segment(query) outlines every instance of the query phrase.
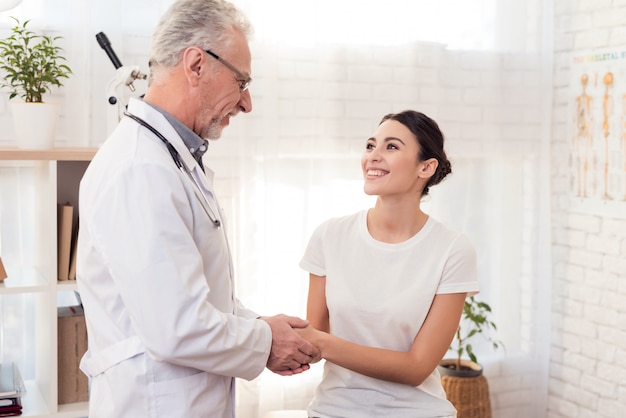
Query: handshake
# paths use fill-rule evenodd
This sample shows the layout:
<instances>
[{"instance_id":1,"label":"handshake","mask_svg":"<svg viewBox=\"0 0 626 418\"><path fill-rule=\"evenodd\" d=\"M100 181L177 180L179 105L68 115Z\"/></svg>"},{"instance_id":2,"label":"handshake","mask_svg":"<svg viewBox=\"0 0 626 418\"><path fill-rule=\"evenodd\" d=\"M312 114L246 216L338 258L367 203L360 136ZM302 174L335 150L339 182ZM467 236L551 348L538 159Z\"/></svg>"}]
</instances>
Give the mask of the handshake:
<instances>
[{"instance_id":1,"label":"handshake","mask_svg":"<svg viewBox=\"0 0 626 418\"><path fill-rule=\"evenodd\" d=\"M263 320L269 324L272 332L272 342L270 354L266 366L271 371L284 376L294 375L300 373L309 369L309 365L318 361L322 358L320 350L303 336L310 336L320 332L314 329L306 320L296 317L279 314L275 316L267 317L262 316L259 319Z\"/></svg>"}]
</instances>

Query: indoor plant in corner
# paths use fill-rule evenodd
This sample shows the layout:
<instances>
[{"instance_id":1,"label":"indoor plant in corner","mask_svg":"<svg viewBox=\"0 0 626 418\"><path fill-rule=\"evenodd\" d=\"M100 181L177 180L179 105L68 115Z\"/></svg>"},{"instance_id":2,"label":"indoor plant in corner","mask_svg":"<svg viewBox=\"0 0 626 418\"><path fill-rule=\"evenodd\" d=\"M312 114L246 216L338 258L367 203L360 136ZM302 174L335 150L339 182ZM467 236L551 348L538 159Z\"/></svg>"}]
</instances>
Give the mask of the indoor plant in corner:
<instances>
[{"instance_id":1,"label":"indoor plant in corner","mask_svg":"<svg viewBox=\"0 0 626 418\"><path fill-rule=\"evenodd\" d=\"M69 77L72 72L67 64L61 47L55 44L61 37L52 37L35 33L27 28L29 19L21 23L17 18L11 17L17 23L11 30L10 35L0 40L0 69L3 73L0 82L0 86L10 92L9 100L19 97L24 102L11 102L15 128L19 146L26 148L49 148L53 146L58 114L58 104L44 102L43 97L46 93L51 93L51 86L62 87L61 79Z\"/></svg>"},{"instance_id":2,"label":"indoor plant in corner","mask_svg":"<svg viewBox=\"0 0 626 418\"><path fill-rule=\"evenodd\" d=\"M442 381L448 400L457 408L457 418L491 418L491 409L488 383L471 344L473 336L481 335L487 339L495 350L503 346L502 342L491 337L488 332L497 330L495 323L490 319L491 307L486 303L478 300L471 296L465 300L464 308L461 321L450 349L455 353L455 357L443 359L437 368L442 376Z\"/></svg>"}]
</instances>

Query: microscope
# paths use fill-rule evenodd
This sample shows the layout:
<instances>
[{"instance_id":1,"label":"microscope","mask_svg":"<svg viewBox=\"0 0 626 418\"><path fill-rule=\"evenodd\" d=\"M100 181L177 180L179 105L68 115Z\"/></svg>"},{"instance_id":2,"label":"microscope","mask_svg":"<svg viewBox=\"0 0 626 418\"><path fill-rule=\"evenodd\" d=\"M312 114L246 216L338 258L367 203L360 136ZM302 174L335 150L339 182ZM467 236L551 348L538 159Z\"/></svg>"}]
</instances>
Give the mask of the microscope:
<instances>
[{"instance_id":1,"label":"microscope","mask_svg":"<svg viewBox=\"0 0 626 418\"><path fill-rule=\"evenodd\" d=\"M114 51L108 38L102 31L95 35L97 42L106 53L116 69L115 75L108 84L106 90L107 100L110 105L107 115L107 126L110 128L116 126L126 109L126 105L118 90L122 86L127 86L131 92L135 92L134 80L147 80L147 75L141 72L138 66L124 66L119 59Z\"/></svg>"}]
</instances>

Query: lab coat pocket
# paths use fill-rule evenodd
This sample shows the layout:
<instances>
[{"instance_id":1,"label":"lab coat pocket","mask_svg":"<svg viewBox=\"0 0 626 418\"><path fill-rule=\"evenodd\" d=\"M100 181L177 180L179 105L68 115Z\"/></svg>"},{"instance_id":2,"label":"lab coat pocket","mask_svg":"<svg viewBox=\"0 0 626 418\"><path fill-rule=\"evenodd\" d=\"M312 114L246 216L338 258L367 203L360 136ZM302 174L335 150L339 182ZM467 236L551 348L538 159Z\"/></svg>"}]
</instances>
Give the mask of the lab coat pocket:
<instances>
[{"instance_id":1,"label":"lab coat pocket","mask_svg":"<svg viewBox=\"0 0 626 418\"><path fill-rule=\"evenodd\" d=\"M156 408L157 416L171 418L171 417L196 416L200 417L205 416L211 416L210 411L214 410L216 406L211 396L215 389L209 390L211 388L209 376L206 372L201 372L188 376L159 382L155 382ZM200 413L200 415L194 415L194 411Z\"/></svg>"}]
</instances>

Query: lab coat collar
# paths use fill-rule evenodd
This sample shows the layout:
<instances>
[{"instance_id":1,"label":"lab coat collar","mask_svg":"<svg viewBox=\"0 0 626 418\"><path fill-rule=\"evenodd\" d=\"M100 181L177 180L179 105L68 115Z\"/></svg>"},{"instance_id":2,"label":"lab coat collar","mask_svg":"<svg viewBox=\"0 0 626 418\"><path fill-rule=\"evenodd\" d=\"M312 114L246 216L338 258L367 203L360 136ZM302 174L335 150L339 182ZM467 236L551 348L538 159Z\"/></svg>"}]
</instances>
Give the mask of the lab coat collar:
<instances>
[{"instance_id":1,"label":"lab coat collar","mask_svg":"<svg viewBox=\"0 0 626 418\"><path fill-rule=\"evenodd\" d=\"M179 135L171 124L161 112L139 98L130 98L128 106L128 111L132 114L142 119L157 129L175 148L184 162L199 179L204 182L205 180L203 175L197 175L201 170L197 162ZM212 184L214 173L209 169L205 168L207 180ZM204 188L208 188L206 184Z\"/></svg>"},{"instance_id":2,"label":"lab coat collar","mask_svg":"<svg viewBox=\"0 0 626 418\"><path fill-rule=\"evenodd\" d=\"M202 138L171 114L157 106L144 101L146 103L157 110L164 115L167 121L169 122L179 135L190 152L202 168L202 158L208 149L209 144L208 140Z\"/></svg>"}]
</instances>

